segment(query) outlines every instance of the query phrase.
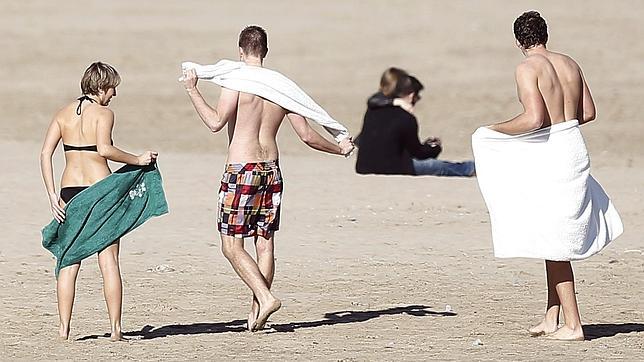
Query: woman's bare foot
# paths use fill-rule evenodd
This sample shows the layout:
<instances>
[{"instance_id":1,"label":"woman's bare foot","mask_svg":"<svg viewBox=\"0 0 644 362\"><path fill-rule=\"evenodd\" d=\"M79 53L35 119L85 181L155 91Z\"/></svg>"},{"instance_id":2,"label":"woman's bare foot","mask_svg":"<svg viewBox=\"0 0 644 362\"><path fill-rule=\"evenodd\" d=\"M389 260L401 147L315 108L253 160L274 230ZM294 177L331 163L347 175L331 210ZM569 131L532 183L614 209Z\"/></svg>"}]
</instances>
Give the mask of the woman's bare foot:
<instances>
[{"instance_id":1,"label":"woman's bare foot","mask_svg":"<svg viewBox=\"0 0 644 362\"><path fill-rule=\"evenodd\" d=\"M62 340L68 340L70 329L69 331L69 326L66 327L62 325L60 325L59 328L59 339Z\"/></svg>"},{"instance_id":2,"label":"woman's bare foot","mask_svg":"<svg viewBox=\"0 0 644 362\"><path fill-rule=\"evenodd\" d=\"M275 312L280 309L281 305L281 301L277 298L273 298L273 300L262 307L260 304L259 314L256 321L252 326L251 331L257 331L262 329L265 325L269 317Z\"/></svg>"},{"instance_id":3,"label":"woman's bare foot","mask_svg":"<svg viewBox=\"0 0 644 362\"><path fill-rule=\"evenodd\" d=\"M112 332L110 337L110 341L113 342L123 341L127 341L127 339L123 337L123 335L121 331L117 331L119 332Z\"/></svg>"},{"instance_id":4,"label":"woman's bare foot","mask_svg":"<svg viewBox=\"0 0 644 362\"><path fill-rule=\"evenodd\" d=\"M564 325L555 332L547 335L546 338L555 340L566 341L582 341L585 339L582 327L578 326L577 328L573 329L565 325Z\"/></svg>"},{"instance_id":5,"label":"woman's bare foot","mask_svg":"<svg viewBox=\"0 0 644 362\"><path fill-rule=\"evenodd\" d=\"M545 318L542 322L535 326L529 329L528 328L529 335L533 337L541 336L547 334L553 333L558 330L557 329L557 323L555 322L548 322Z\"/></svg>"}]
</instances>

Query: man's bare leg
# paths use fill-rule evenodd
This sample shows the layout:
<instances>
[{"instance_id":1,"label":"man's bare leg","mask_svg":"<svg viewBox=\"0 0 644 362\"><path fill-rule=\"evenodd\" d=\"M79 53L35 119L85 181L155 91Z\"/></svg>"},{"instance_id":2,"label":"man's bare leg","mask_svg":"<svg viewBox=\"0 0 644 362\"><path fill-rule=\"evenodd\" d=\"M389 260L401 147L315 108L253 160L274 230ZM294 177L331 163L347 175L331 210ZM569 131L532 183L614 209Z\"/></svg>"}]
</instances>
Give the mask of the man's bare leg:
<instances>
[{"instance_id":1,"label":"man's bare leg","mask_svg":"<svg viewBox=\"0 0 644 362\"><path fill-rule=\"evenodd\" d=\"M274 256L274 234L267 239L261 236L255 237L255 247L258 267L265 280L267 286L270 290L273 281L275 269ZM248 329L251 330L251 328L254 324L259 313L259 303L254 293L251 308L248 319Z\"/></svg>"},{"instance_id":2,"label":"man's bare leg","mask_svg":"<svg viewBox=\"0 0 644 362\"><path fill-rule=\"evenodd\" d=\"M258 300L259 306L259 310L257 318L254 324L250 326L250 330L257 330L262 328L269 316L281 307L281 301L271 294L266 281L254 259L248 254L244 248L243 239L221 234L223 254L229 261L235 271L251 290Z\"/></svg>"},{"instance_id":3,"label":"man's bare leg","mask_svg":"<svg viewBox=\"0 0 644 362\"><path fill-rule=\"evenodd\" d=\"M546 261L546 267L549 274L552 274L563 313L564 320L565 324L555 332L549 335L548 338L560 340L575 341L584 340L584 335L575 294L573 269L570 262Z\"/></svg>"},{"instance_id":4,"label":"man's bare leg","mask_svg":"<svg viewBox=\"0 0 644 362\"><path fill-rule=\"evenodd\" d=\"M538 336L555 332L558 328L560 307L560 301L557 292L555 279L551 271L547 266L548 261L546 261L546 274L548 294L547 307L543 321L537 325L529 329L530 336Z\"/></svg>"},{"instance_id":5,"label":"man's bare leg","mask_svg":"<svg viewBox=\"0 0 644 362\"><path fill-rule=\"evenodd\" d=\"M59 326L59 338L66 340L68 339L70 330L70 324L75 294L75 288L77 276L80 268L80 263L79 263L60 269L57 281L57 299L60 323Z\"/></svg>"},{"instance_id":6,"label":"man's bare leg","mask_svg":"<svg viewBox=\"0 0 644 362\"><path fill-rule=\"evenodd\" d=\"M117 241L100 252L98 256L99 267L103 278L103 289L108 311L111 327L111 341L120 341L124 340L121 329L122 301L122 283L119 264L119 248L120 242Z\"/></svg>"}]
</instances>

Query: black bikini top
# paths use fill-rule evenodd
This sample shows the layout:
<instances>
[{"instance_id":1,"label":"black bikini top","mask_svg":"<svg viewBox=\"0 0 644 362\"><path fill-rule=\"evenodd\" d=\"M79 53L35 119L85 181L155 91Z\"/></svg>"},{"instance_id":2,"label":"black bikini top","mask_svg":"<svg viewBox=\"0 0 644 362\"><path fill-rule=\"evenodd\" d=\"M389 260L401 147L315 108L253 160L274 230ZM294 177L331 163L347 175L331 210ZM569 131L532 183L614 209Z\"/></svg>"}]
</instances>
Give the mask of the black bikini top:
<instances>
[{"instance_id":1,"label":"black bikini top","mask_svg":"<svg viewBox=\"0 0 644 362\"><path fill-rule=\"evenodd\" d=\"M63 144L64 152L71 151L81 151L98 152L96 145L78 146ZM86 95L84 95L76 99L80 102L79 103L76 112L77 115L81 115L81 108L83 101L87 100L91 103L95 103L95 100Z\"/></svg>"},{"instance_id":2,"label":"black bikini top","mask_svg":"<svg viewBox=\"0 0 644 362\"><path fill-rule=\"evenodd\" d=\"M88 101L91 103L95 103L96 101L88 96L86 95L84 95L76 99L80 102L79 103L75 113L78 115L81 115L81 108L83 101L87 100Z\"/></svg>"},{"instance_id":3,"label":"black bikini top","mask_svg":"<svg viewBox=\"0 0 644 362\"><path fill-rule=\"evenodd\" d=\"M70 151L81 151L98 152L97 146L95 145L81 146L77 146L65 144L63 144L63 147L65 152Z\"/></svg>"}]
</instances>

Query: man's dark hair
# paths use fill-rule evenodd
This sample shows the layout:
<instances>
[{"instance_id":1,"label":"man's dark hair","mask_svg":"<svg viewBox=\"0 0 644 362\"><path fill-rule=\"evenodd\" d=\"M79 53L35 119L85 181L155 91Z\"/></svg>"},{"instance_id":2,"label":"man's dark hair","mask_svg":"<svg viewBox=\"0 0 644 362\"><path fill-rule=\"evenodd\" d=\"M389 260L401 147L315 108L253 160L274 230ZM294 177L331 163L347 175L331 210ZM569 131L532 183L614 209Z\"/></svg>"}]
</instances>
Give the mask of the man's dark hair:
<instances>
[{"instance_id":1,"label":"man's dark hair","mask_svg":"<svg viewBox=\"0 0 644 362\"><path fill-rule=\"evenodd\" d=\"M251 55L258 56L263 59L266 55L268 51L267 39L267 35L265 30L257 25L252 25L248 26L242 30L239 36L239 47L242 48L247 55Z\"/></svg>"},{"instance_id":2,"label":"man's dark hair","mask_svg":"<svg viewBox=\"0 0 644 362\"><path fill-rule=\"evenodd\" d=\"M514 21L514 33L517 40L525 50L537 45L546 45L548 38L547 26L546 22L537 11L526 11Z\"/></svg>"}]
</instances>

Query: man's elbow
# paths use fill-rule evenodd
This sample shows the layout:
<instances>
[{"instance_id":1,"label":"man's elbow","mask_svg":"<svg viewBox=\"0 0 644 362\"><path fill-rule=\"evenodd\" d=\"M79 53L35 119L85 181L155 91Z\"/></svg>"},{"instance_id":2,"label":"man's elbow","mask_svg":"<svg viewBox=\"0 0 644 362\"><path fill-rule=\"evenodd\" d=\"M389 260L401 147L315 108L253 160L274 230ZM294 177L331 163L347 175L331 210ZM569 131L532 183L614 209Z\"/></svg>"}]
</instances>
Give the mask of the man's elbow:
<instances>
[{"instance_id":1,"label":"man's elbow","mask_svg":"<svg viewBox=\"0 0 644 362\"><path fill-rule=\"evenodd\" d=\"M212 133L216 133L220 131L223 127L222 127L218 125L208 125L208 128Z\"/></svg>"},{"instance_id":2,"label":"man's elbow","mask_svg":"<svg viewBox=\"0 0 644 362\"><path fill-rule=\"evenodd\" d=\"M303 143L310 146L313 142L313 138L307 133L308 134L301 135L300 138Z\"/></svg>"},{"instance_id":3,"label":"man's elbow","mask_svg":"<svg viewBox=\"0 0 644 362\"><path fill-rule=\"evenodd\" d=\"M538 114L534 114L528 115L528 116L526 120L526 125L529 130L534 130L539 129L543 126L545 118L543 114L536 113Z\"/></svg>"},{"instance_id":4,"label":"man's elbow","mask_svg":"<svg viewBox=\"0 0 644 362\"><path fill-rule=\"evenodd\" d=\"M218 118L220 117L217 117L209 119L205 122L208 128L212 133L216 133L222 130L226 124L227 123L227 119L226 117Z\"/></svg>"},{"instance_id":5,"label":"man's elbow","mask_svg":"<svg viewBox=\"0 0 644 362\"><path fill-rule=\"evenodd\" d=\"M591 110L593 111L588 111L584 112L583 117L583 123L586 123L595 120L596 116L596 114L595 110Z\"/></svg>"}]
</instances>

